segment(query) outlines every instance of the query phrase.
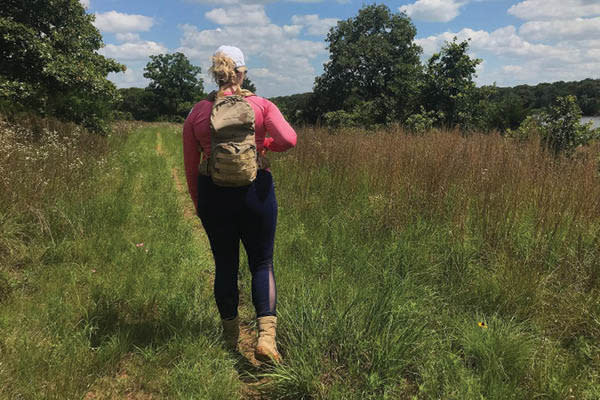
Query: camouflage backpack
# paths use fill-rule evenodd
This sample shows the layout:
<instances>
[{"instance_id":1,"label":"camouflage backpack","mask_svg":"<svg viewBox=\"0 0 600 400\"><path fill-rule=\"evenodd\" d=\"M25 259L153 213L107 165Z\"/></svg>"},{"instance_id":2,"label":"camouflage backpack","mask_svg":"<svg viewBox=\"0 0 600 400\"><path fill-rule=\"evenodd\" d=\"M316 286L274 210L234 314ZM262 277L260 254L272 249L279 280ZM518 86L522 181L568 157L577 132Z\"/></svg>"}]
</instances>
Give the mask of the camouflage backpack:
<instances>
[{"instance_id":1,"label":"camouflage backpack","mask_svg":"<svg viewBox=\"0 0 600 400\"><path fill-rule=\"evenodd\" d=\"M213 94L214 100L210 117L211 139L211 153L208 162L208 171L215 185L230 187L237 187L249 185L256 179L258 168L258 158L255 137L255 123L254 110L244 98L253 94L248 91L243 91L241 95L233 95L218 97Z\"/></svg>"}]
</instances>

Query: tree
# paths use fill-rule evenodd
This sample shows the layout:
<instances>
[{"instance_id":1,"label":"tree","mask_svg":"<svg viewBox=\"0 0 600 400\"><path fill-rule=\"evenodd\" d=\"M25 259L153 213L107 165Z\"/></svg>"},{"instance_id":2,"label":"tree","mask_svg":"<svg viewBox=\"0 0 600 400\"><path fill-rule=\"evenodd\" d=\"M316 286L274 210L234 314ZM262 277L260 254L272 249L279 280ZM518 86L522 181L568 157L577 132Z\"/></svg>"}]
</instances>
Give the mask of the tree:
<instances>
[{"instance_id":1,"label":"tree","mask_svg":"<svg viewBox=\"0 0 600 400\"><path fill-rule=\"evenodd\" d=\"M477 67L483 60L471 58L467 53L469 45L468 40L458 43L456 36L452 42L446 42L439 53L434 54L429 60L426 67L426 73L422 90L423 104L427 110L444 112L444 122L448 127L458 124L469 126L472 122L478 100L476 86L473 80Z\"/></svg>"},{"instance_id":2,"label":"tree","mask_svg":"<svg viewBox=\"0 0 600 400\"><path fill-rule=\"evenodd\" d=\"M413 109L418 78L421 73L420 56L422 49L414 43L416 29L407 16L402 13L392 13L386 5L370 5L360 9L357 16L340 22L330 30L326 40L329 44L330 59L324 66L324 74L316 78L314 90L320 114L340 110L352 113L368 109L369 115L359 117L361 121L369 120L373 123L383 123L404 119Z\"/></svg>"},{"instance_id":3,"label":"tree","mask_svg":"<svg viewBox=\"0 0 600 400\"><path fill-rule=\"evenodd\" d=\"M288 121L292 124L299 125L311 122L314 122L312 116L306 115L309 105L313 99L313 93L309 92L310 93L292 94L294 95L274 97L269 99L276 104L279 109Z\"/></svg>"},{"instance_id":4,"label":"tree","mask_svg":"<svg viewBox=\"0 0 600 400\"><path fill-rule=\"evenodd\" d=\"M118 89L121 99L117 107L117 111L121 112L121 117L128 119L151 121L157 116L154 109L154 97L152 93L142 88L133 87L129 88Z\"/></svg>"},{"instance_id":5,"label":"tree","mask_svg":"<svg viewBox=\"0 0 600 400\"><path fill-rule=\"evenodd\" d=\"M78 0L32 0L25 2L21 0L5 0L0 10L0 100L5 108L14 109L18 107L82 124L90 128L101 131L106 128L106 121L112 110L112 104L117 97L115 86L107 78L108 73L122 71L126 67L97 53L103 44L101 35L92 23L95 16L87 14Z\"/></svg>"},{"instance_id":6,"label":"tree","mask_svg":"<svg viewBox=\"0 0 600 400\"><path fill-rule=\"evenodd\" d=\"M175 116L176 115L185 116L189 110L189 104L199 100L204 96L203 80L198 76L201 72L201 68L197 66L192 65L183 53L178 52L173 54L163 54L150 56L151 61L146 64L144 77L152 80L146 89L154 95L157 107L157 113L160 115Z\"/></svg>"},{"instance_id":7,"label":"tree","mask_svg":"<svg viewBox=\"0 0 600 400\"><path fill-rule=\"evenodd\" d=\"M525 105L524 100L513 91L507 91L494 87L494 92L490 101L490 106L484 111L487 115L488 127L493 129L497 129L505 132L510 129L513 130L518 128L527 116L527 109ZM487 88L485 86L480 89Z\"/></svg>"},{"instance_id":8,"label":"tree","mask_svg":"<svg viewBox=\"0 0 600 400\"><path fill-rule=\"evenodd\" d=\"M245 89L251 91L252 93L256 93L256 88L252 81L246 76L242 84L242 89Z\"/></svg>"}]
</instances>

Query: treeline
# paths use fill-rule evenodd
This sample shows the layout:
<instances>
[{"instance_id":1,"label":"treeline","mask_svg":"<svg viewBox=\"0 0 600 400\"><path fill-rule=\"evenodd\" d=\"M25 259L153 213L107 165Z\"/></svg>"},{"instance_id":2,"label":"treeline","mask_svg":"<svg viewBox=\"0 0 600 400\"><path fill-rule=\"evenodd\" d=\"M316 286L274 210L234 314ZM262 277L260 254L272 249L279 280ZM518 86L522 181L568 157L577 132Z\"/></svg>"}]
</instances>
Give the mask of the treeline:
<instances>
[{"instance_id":1,"label":"treeline","mask_svg":"<svg viewBox=\"0 0 600 400\"><path fill-rule=\"evenodd\" d=\"M517 129L531 116L550 111L549 107L565 96L575 96L575 111L587 115L600 115L600 80L587 79L583 81L502 88L491 86L477 87L474 82L477 66L483 61L469 56L469 42L455 39L447 43L425 63L421 62L422 48L415 43L416 29L406 14L392 12L386 5L368 5L360 9L355 17L340 21L330 31L325 40L330 54L322 75L315 78L313 92L273 98L286 116L293 124L318 124L330 127L378 127L397 123L410 131L421 132L434 127L484 131L497 130L504 132ZM94 16L87 13L78 0L36 1L36 7L24 6L22 1L8 0L0 14L0 113L28 112L74 122L97 131L105 131L112 118L154 121L183 121L195 102L206 97L200 67L192 65L183 53L152 55L143 72L149 83L146 88L117 89L107 78L109 73L123 71L126 67L97 53L103 44L101 35L93 24ZM246 80L243 87L257 92L251 81Z\"/></svg>"},{"instance_id":2,"label":"treeline","mask_svg":"<svg viewBox=\"0 0 600 400\"><path fill-rule=\"evenodd\" d=\"M505 116L496 119L490 118L496 122L496 128L501 129L509 128L513 129L517 127L523 122L527 115L531 115L551 107L557 98L572 95L576 97L576 102L584 116L600 116L600 79L586 79L581 81L565 82L561 81L552 83L541 83L537 85L521 85L513 87L506 87L486 86L478 88L478 90L492 92L489 101L497 107L497 113ZM314 95L313 91L305 93L270 98L280 109L287 119L297 124L303 124L309 121L318 119L317 115L310 115L310 105Z\"/></svg>"},{"instance_id":3,"label":"treeline","mask_svg":"<svg viewBox=\"0 0 600 400\"><path fill-rule=\"evenodd\" d=\"M600 115L600 79L584 79L586 80L569 82L560 81L552 83L541 83L535 86L527 85L521 85L513 87L495 87L497 94L491 98L496 101L514 101L529 114L550 107L558 97L563 97L571 95L576 96L578 105L585 116L596 116Z\"/></svg>"}]
</instances>

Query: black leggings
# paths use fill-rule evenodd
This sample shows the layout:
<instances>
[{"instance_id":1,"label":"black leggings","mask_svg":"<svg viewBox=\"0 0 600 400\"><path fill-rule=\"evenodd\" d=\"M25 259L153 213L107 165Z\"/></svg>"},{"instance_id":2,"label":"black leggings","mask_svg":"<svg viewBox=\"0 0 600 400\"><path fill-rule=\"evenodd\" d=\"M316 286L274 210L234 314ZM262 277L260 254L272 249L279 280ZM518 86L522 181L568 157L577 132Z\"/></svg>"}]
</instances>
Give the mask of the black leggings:
<instances>
[{"instance_id":1,"label":"black leggings","mask_svg":"<svg viewBox=\"0 0 600 400\"><path fill-rule=\"evenodd\" d=\"M258 317L276 315L276 289L273 268L273 250L277 216L277 204L271 172L259 170L256 180L249 186L238 188L221 187L214 184L210 177L200 175L198 189L198 214L207 233L215 263L214 295L221 318L232 319L237 316L239 297L238 290L239 244L241 239L248 256L249 265L252 276L252 300Z\"/></svg>"}]
</instances>

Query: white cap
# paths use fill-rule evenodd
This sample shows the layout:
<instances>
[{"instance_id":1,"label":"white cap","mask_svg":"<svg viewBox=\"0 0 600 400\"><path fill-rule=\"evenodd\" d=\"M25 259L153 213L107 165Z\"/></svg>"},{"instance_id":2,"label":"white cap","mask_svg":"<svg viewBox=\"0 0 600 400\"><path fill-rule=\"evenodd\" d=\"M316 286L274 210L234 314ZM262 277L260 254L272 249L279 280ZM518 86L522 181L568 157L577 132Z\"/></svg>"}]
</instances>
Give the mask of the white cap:
<instances>
[{"instance_id":1,"label":"white cap","mask_svg":"<svg viewBox=\"0 0 600 400\"><path fill-rule=\"evenodd\" d=\"M223 53L234 61L236 68L242 67L246 68L245 63L244 56L242 52L239 48L232 46L222 45L215 51L215 55L218 53Z\"/></svg>"}]
</instances>

